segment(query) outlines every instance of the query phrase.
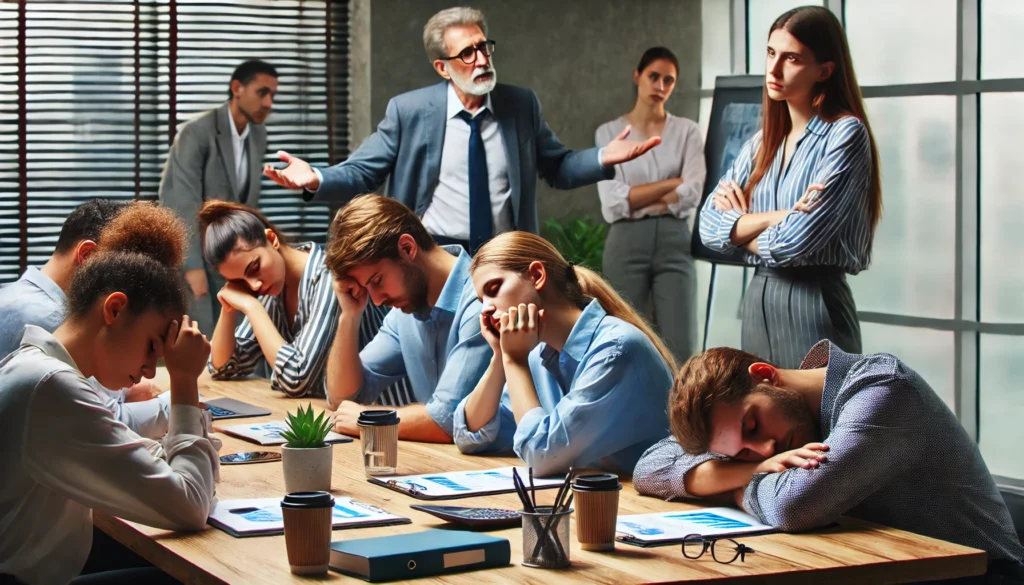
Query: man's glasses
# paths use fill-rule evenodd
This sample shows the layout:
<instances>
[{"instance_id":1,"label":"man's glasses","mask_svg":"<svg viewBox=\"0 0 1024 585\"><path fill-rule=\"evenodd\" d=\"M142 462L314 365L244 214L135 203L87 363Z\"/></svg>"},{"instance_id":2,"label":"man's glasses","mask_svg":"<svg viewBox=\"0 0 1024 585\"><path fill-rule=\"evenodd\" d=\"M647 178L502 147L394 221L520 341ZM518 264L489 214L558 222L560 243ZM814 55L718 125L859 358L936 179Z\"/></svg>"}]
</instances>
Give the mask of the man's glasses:
<instances>
[{"instance_id":1,"label":"man's glasses","mask_svg":"<svg viewBox=\"0 0 1024 585\"><path fill-rule=\"evenodd\" d=\"M496 42L493 39L479 43L479 45L467 47L457 54L458 55L443 58L440 60L452 60L458 58L467 64L472 64L476 62L478 52L482 52L485 56L490 57L494 54Z\"/></svg>"},{"instance_id":2,"label":"man's glasses","mask_svg":"<svg viewBox=\"0 0 1024 585\"><path fill-rule=\"evenodd\" d=\"M685 557L691 559L698 559L710 550L713 558L717 563L728 564L732 563L738 558L744 563L746 554L755 552L754 549L728 538L717 539L705 538L698 534L691 534L684 538L682 544L682 552Z\"/></svg>"}]
</instances>

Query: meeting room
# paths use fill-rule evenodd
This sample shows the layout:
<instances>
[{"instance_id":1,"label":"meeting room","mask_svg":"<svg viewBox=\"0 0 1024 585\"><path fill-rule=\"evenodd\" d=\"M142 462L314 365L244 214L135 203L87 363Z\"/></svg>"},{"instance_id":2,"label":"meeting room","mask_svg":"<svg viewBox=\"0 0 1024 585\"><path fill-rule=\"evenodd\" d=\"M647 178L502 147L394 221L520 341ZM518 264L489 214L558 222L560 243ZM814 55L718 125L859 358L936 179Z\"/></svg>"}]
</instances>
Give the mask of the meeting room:
<instances>
[{"instance_id":1,"label":"meeting room","mask_svg":"<svg viewBox=\"0 0 1024 585\"><path fill-rule=\"evenodd\" d=\"M422 0L1 0L0 5L0 585L375 583L930 583L952 585L1024 585L1024 397L1013 361L1024 356L1024 271L1012 259L1024 194L1013 178L1024 158L1011 144L1024 136L1023 0Z\"/></svg>"}]
</instances>

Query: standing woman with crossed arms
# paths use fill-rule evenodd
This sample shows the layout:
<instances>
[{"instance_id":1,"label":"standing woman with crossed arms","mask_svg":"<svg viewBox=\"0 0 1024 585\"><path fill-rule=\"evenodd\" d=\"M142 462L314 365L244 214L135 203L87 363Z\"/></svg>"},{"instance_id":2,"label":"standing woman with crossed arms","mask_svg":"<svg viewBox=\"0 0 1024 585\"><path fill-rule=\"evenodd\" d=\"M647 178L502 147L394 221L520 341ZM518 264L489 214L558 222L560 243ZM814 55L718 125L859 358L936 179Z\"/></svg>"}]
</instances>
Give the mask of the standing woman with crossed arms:
<instances>
[{"instance_id":1,"label":"standing woman with crossed arms","mask_svg":"<svg viewBox=\"0 0 1024 585\"><path fill-rule=\"evenodd\" d=\"M743 248L748 261L758 266L746 295L742 321L742 350L764 357L778 367L795 368L815 342L827 338L849 353L861 353L861 337L854 299L845 278L869 267L873 234L882 213L881 187L878 155L852 65L844 30L832 12L822 7L802 7L785 12L771 26L767 50L762 130L750 138L701 211L700 236L706 246L719 252Z\"/></svg>"}]
</instances>

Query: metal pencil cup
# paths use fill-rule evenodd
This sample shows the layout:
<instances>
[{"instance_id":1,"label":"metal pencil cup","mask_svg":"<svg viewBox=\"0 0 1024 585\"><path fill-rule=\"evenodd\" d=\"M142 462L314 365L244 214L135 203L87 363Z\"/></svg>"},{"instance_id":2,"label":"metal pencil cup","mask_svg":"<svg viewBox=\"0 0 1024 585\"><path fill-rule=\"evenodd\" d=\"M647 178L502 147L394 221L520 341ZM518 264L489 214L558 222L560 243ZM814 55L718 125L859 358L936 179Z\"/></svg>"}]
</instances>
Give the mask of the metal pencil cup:
<instances>
[{"instance_id":1,"label":"metal pencil cup","mask_svg":"<svg viewBox=\"0 0 1024 585\"><path fill-rule=\"evenodd\" d=\"M570 567L570 516L574 510L570 508L551 515L552 506L538 506L534 512L519 511L522 518L523 544L523 565L529 567L551 569Z\"/></svg>"}]
</instances>

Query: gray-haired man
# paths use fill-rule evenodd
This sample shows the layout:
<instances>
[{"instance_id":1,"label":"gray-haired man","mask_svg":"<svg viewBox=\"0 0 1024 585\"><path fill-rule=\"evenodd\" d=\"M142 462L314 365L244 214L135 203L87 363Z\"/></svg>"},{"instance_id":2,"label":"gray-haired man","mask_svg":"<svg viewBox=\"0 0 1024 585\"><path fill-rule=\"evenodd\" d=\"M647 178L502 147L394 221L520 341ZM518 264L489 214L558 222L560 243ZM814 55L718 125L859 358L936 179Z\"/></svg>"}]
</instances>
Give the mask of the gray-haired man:
<instances>
[{"instance_id":1,"label":"gray-haired man","mask_svg":"<svg viewBox=\"0 0 1024 585\"><path fill-rule=\"evenodd\" d=\"M498 83L493 58L496 42L487 38L483 13L470 7L449 8L434 15L425 25L423 39L428 58L444 82L397 96L388 103L386 116L374 132L347 161L330 168L312 169L309 164L282 151L278 154L288 165L283 170L265 166L264 173L284 188L306 189L306 200L345 202L356 195L376 191L390 175L388 193L415 211L440 244L456 243L473 250L496 233L516 229L537 232L536 181L538 174L555 188L570 189L613 177L613 165L634 159L661 142L657 137L643 142L626 140L627 130L601 150L573 151L562 145L543 119L538 98L530 89Z\"/></svg>"}]
</instances>

